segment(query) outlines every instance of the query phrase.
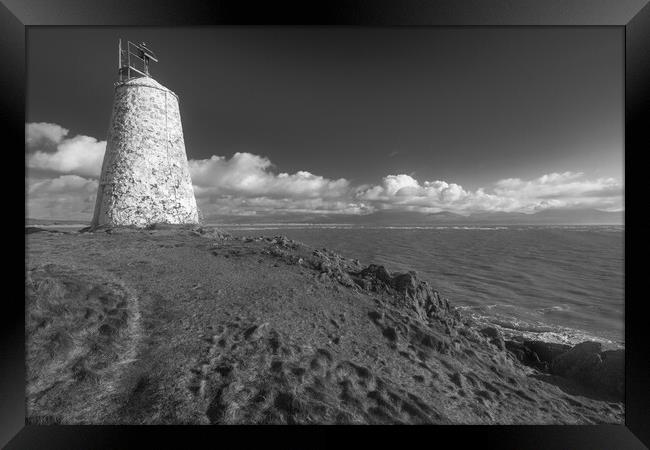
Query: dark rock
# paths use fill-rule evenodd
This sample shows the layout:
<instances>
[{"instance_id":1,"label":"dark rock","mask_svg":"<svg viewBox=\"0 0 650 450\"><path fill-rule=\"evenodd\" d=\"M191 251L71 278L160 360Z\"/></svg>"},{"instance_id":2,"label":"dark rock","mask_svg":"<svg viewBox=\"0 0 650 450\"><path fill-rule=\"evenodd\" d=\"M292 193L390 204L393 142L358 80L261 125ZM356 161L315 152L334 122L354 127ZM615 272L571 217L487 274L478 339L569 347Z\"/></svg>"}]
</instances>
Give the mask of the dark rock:
<instances>
[{"instance_id":1,"label":"dark rock","mask_svg":"<svg viewBox=\"0 0 650 450\"><path fill-rule=\"evenodd\" d=\"M290 239L285 236L275 236L271 242L273 244L275 244L281 247L291 249L296 249L299 245L294 241Z\"/></svg>"},{"instance_id":2,"label":"dark rock","mask_svg":"<svg viewBox=\"0 0 650 450\"><path fill-rule=\"evenodd\" d=\"M603 388L612 393L624 397L625 371L625 354L624 350L609 350L601 353L602 365L599 369L598 373L594 374L594 384Z\"/></svg>"},{"instance_id":3,"label":"dark rock","mask_svg":"<svg viewBox=\"0 0 650 450\"><path fill-rule=\"evenodd\" d=\"M600 354L602 346L598 343L594 342L584 342L575 346L570 350L560 355L552 361L551 366L552 373L558 375L579 380L584 378L599 365L602 361Z\"/></svg>"},{"instance_id":4,"label":"dark rock","mask_svg":"<svg viewBox=\"0 0 650 450\"><path fill-rule=\"evenodd\" d=\"M415 292L417 286L417 282L414 272L409 272L411 273L398 274L391 280L391 284L393 288L399 292L407 292L411 293Z\"/></svg>"},{"instance_id":5,"label":"dark rock","mask_svg":"<svg viewBox=\"0 0 650 450\"><path fill-rule=\"evenodd\" d=\"M428 320L434 317L446 316L450 309L448 302L441 300L437 292L430 287L428 283L418 280L416 272L410 272L391 276L386 269L382 266L372 264L359 272L351 274L355 283L359 286L365 289L377 291L386 291L393 294L401 294L398 298L412 301L406 303L411 305L423 320Z\"/></svg>"},{"instance_id":6,"label":"dark rock","mask_svg":"<svg viewBox=\"0 0 650 450\"><path fill-rule=\"evenodd\" d=\"M499 337L501 334L499 330L494 327L486 327L480 330L480 332L486 337L492 339Z\"/></svg>"},{"instance_id":7,"label":"dark rock","mask_svg":"<svg viewBox=\"0 0 650 450\"><path fill-rule=\"evenodd\" d=\"M528 347L526 346L524 342L510 341L505 341L505 348L520 362L525 365L536 368L542 370L546 370L546 365L541 362L537 354Z\"/></svg>"},{"instance_id":8,"label":"dark rock","mask_svg":"<svg viewBox=\"0 0 650 450\"><path fill-rule=\"evenodd\" d=\"M595 342L584 342L577 345L555 358L550 365L551 374L562 376L599 390L612 394L622 396L624 392L624 350L608 351L602 352L602 344Z\"/></svg>"},{"instance_id":9,"label":"dark rock","mask_svg":"<svg viewBox=\"0 0 650 450\"><path fill-rule=\"evenodd\" d=\"M480 330L481 334L488 338L489 342L491 343L501 350L505 350L505 343L503 334L500 330L495 327L486 327Z\"/></svg>"},{"instance_id":10,"label":"dark rock","mask_svg":"<svg viewBox=\"0 0 650 450\"><path fill-rule=\"evenodd\" d=\"M562 344L545 342L543 341L529 340L525 340L524 343L529 349L536 353L540 361L550 364L554 359L572 348L571 346Z\"/></svg>"},{"instance_id":11,"label":"dark rock","mask_svg":"<svg viewBox=\"0 0 650 450\"><path fill-rule=\"evenodd\" d=\"M391 341L393 342L397 341L398 337L396 329L392 327L386 327L382 332L383 335Z\"/></svg>"},{"instance_id":12,"label":"dark rock","mask_svg":"<svg viewBox=\"0 0 650 450\"><path fill-rule=\"evenodd\" d=\"M572 348L566 345L535 340L525 340L521 342L508 341L505 343L506 349L510 351L521 363L545 372L550 371L550 366L553 360Z\"/></svg>"},{"instance_id":13,"label":"dark rock","mask_svg":"<svg viewBox=\"0 0 650 450\"><path fill-rule=\"evenodd\" d=\"M380 281L386 285L390 286L392 279L387 271L384 266L380 266L372 264L360 272L359 275L365 278L374 278Z\"/></svg>"},{"instance_id":14,"label":"dark rock","mask_svg":"<svg viewBox=\"0 0 650 450\"><path fill-rule=\"evenodd\" d=\"M360 278L353 278L354 282L361 288L365 290L369 290L373 287L370 281L366 279Z\"/></svg>"}]
</instances>

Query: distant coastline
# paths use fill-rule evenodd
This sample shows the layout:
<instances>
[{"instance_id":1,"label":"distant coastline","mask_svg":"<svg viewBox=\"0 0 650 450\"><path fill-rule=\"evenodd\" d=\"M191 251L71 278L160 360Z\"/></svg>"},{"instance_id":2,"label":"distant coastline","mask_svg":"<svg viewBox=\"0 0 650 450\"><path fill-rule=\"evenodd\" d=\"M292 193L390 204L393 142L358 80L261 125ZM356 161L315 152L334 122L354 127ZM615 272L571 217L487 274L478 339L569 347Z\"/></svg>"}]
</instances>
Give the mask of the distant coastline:
<instances>
[{"instance_id":1,"label":"distant coastline","mask_svg":"<svg viewBox=\"0 0 650 450\"><path fill-rule=\"evenodd\" d=\"M326 227L380 227L384 228L395 227L443 227L520 226L585 226L602 225L623 226L625 211L604 211L593 209L550 209L532 213L496 212L486 212L463 215L450 212L427 213L387 210L361 215L337 214L308 214L304 215L292 214L238 215L223 215L203 220L205 225L226 227L253 226L259 227L266 226L289 227L293 226ZM90 218L85 220L26 218L26 225L90 225Z\"/></svg>"},{"instance_id":2,"label":"distant coastline","mask_svg":"<svg viewBox=\"0 0 650 450\"><path fill-rule=\"evenodd\" d=\"M378 224L380 225L345 223L307 223L293 222L249 223L245 222L237 223L223 223L210 221L203 223L203 226L216 227L228 230L251 231L277 230L326 229L369 229L422 230L447 230L451 229L462 230L506 230L516 228L541 228L570 229L603 228L624 231L625 225L621 223L569 223L547 224L490 224L470 223L430 224ZM46 228L83 228L90 225L90 221L27 219L24 227L31 227L36 226Z\"/></svg>"}]
</instances>

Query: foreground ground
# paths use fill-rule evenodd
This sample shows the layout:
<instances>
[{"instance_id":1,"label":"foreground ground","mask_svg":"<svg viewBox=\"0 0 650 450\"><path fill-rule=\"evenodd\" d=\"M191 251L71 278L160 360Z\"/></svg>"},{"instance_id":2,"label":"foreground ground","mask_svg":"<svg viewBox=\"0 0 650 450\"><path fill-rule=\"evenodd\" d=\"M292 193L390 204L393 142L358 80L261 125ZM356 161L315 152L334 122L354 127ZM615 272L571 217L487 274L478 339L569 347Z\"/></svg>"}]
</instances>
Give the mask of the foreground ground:
<instances>
[{"instance_id":1,"label":"foreground ground","mask_svg":"<svg viewBox=\"0 0 650 450\"><path fill-rule=\"evenodd\" d=\"M27 413L30 423L203 424L264 423L622 423L623 411L619 386L608 390L595 382L585 386L583 366L615 360L588 345L575 349L534 348L524 343L504 342L497 329L480 329L414 274L390 275L384 268L346 259L324 249L312 249L284 238L232 238L212 229L155 227L149 230L100 230L82 233L27 229Z\"/></svg>"}]
</instances>

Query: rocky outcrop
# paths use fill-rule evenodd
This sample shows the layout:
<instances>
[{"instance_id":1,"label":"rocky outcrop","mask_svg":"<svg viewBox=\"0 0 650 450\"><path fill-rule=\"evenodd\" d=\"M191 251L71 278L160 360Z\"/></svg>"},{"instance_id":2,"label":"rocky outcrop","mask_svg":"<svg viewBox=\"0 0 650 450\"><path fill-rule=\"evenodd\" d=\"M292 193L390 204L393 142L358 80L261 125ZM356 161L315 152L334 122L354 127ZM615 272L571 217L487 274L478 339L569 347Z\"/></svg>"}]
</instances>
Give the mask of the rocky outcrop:
<instances>
[{"instance_id":1,"label":"rocky outcrop","mask_svg":"<svg viewBox=\"0 0 650 450\"><path fill-rule=\"evenodd\" d=\"M548 372L550 364L555 357L569 350L571 347L566 345L550 343L542 341L528 340L519 341L507 340L505 344L506 349L518 360L525 365L536 368L541 371Z\"/></svg>"},{"instance_id":2,"label":"rocky outcrop","mask_svg":"<svg viewBox=\"0 0 650 450\"><path fill-rule=\"evenodd\" d=\"M417 315L424 321L435 319L445 322L449 320L448 326L452 327L454 322L460 320L460 314L458 310L450 305L448 300L444 298L425 281L420 280L415 272L390 274L384 266L372 264L364 268L357 259L349 259L327 249L318 249L312 250L305 246L284 236L263 239L270 244L268 248L264 253L274 256L290 264L306 266L320 272L321 278L328 278L336 281L345 287L383 294L403 307L414 309ZM254 239L243 237L244 242Z\"/></svg>"},{"instance_id":3,"label":"rocky outcrop","mask_svg":"<svg viewBox=\"0 0 650 450\"><path fill-rule=\"evenodd\" d=\"M483 336L487 337L490 343L491 343L501 350L505 350L505 343L503 334L498 328L494 327L486 327L480 330L480 331Z\"/></svg>"},{"instance_id":4,"label":"rocky outcrop","mask_svg":"<svg viewBox=\"0 0 650 450\"><path fill-rule=\"evenodd\" d=\"M450 306L448 301L440 296L426 281L419 280L415 272L402 273L390 275L384 266L372 264L362 270L350 274L355 284L364 289L378 292L382 291L395 296L397 299L401 298L409 306L413 306L422 320L428 320L435 317L440 318L449 316L459 318L459 312Z\"/></svg>"},{"instance_id":5,"label":"rocky outcrop","mask_svg":"<svg viewBox=\"0 0 650 450\"><path fill-rule=\"evenodd\" d=\"M464 316L425 281L420 280L415 272L397 273L391 274L384 266L373 264L363 267L358 260L346 258L327 249L312 249L284 236L275 236L271 238L235 238L245 242L260 241L268 243L267 249L262 252L282 260L287 264L307 267L320 272L320 280L330 279L348 288L379 294L385 299L401 310L412 310L421 321L430 324L434 322L445 330L445 337L461 335L475 342L483 340L493 345L496 352L507 352L522 364L533 368L541 373L565 378L601 393L623 397L623 372L624 350L602 351L600 344L591 341L573 346L534 340L506 340L501 330L495 326L482 326L468 316ZM380 324L385 336L393 332L389 325Z\"/></svg>"},{"instance_id":6,"label":"rocky outcrop","mask_svg":"<svg viewBox=\"0 0 650 450\"><path fill-rule=\"evenodd\" d=\"M553 359L550 366L551 373L569 378L588 386L611 394L623 396L624 392L624 350L616 350L602 351L602 344L595 342L584 342L577 345Z\"/></svg>"},{"instance_id":7,"label":"rocky outcrop","mask_svg":"<svg viewBox=\"0 0 650 450\"><path fill-rule=\"evenodd\" d=\"M523 342L505 341L506 348L522 363L546 373L566 378L602 393L616 396L621 398L624 394L624 350L602 350L602 344L590 341L571 346L561 344L530 340L524 340Z\"/></svg>"}]
</instances>

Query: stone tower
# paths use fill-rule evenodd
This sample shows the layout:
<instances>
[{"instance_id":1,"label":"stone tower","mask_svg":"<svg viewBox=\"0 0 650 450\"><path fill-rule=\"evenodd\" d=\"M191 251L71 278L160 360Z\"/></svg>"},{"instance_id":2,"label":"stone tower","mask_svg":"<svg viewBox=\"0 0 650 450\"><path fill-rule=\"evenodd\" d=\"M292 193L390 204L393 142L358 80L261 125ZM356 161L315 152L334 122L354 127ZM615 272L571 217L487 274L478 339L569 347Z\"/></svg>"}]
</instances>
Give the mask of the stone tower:
<instances>
[{"instance_id":1,"label":"stone tower","mask_svg":"<svg viewBox=\"0 0 650 450\"><path fill-rule=\"evenodd\" d=\"M148 68L146 64L143 73L130 67L127 77L123 77L123 67L120 68L121 80L116 83L114 99L104 158L99 183L92 225L131 225L142 227L155 223L182 224L193 224L199 222L198 212L190 176L184 142L177 95L148 76ZM134 70L140 76L130 77ZM123 54L120 42L120 56Z\"/></svg>"}]
</instances>

